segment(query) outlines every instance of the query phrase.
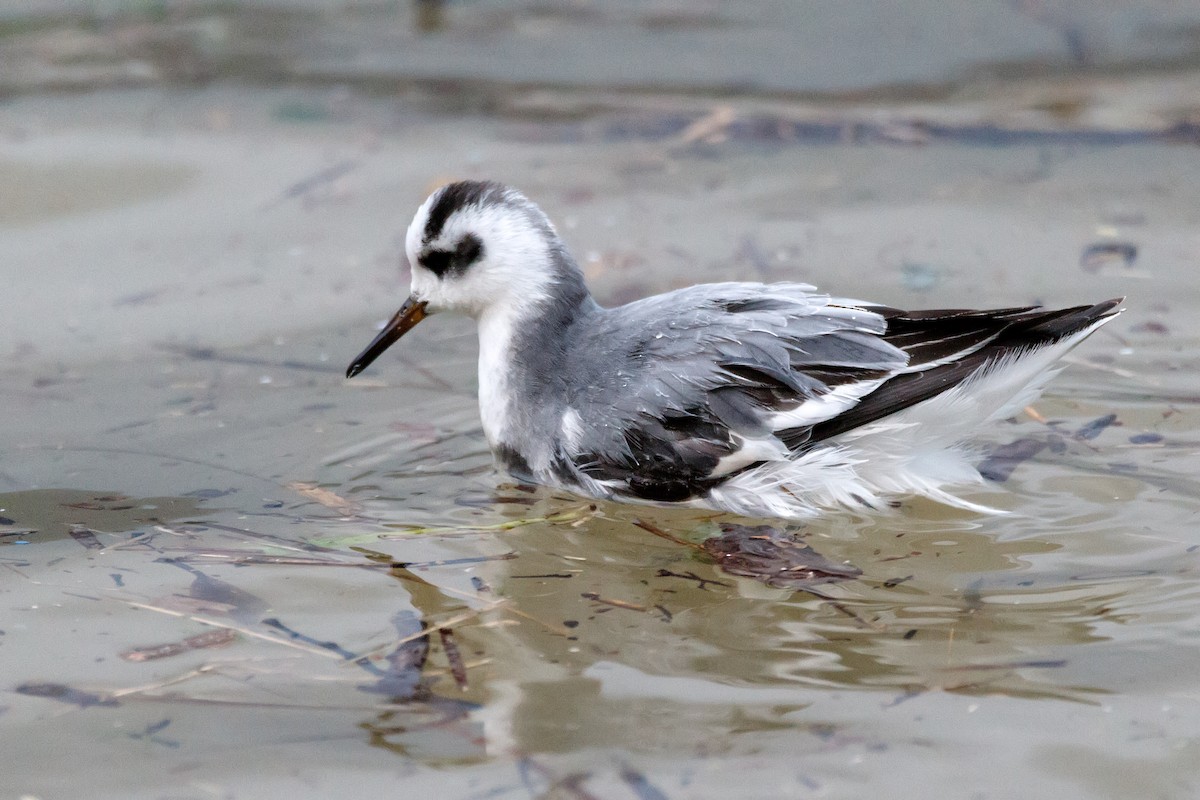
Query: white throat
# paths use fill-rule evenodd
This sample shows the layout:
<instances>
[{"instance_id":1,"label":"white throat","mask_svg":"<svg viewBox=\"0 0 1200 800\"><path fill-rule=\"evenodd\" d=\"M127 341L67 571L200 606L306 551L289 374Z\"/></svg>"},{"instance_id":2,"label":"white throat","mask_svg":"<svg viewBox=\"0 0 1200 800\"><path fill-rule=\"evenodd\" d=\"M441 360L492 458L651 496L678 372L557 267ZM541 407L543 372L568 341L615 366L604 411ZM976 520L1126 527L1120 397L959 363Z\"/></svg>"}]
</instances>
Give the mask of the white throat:
<instances>
[{"instance_id":1,"label":"white throat","mask_svg":"<svg viewBox=\"0 0 1200 800\"><path fill-rule=\"evenodd\" d=\"M530 317L538 313L537 307L544 295L539 294L516 303L495 303L478 314L479 356L478 374L480 414L485 435L490 446L494 449L501 444L509 444L508 429L512 415L519 412L513 378L515 353L514 341L520 326L532 323Z\"/></svg>"}]
</instances>

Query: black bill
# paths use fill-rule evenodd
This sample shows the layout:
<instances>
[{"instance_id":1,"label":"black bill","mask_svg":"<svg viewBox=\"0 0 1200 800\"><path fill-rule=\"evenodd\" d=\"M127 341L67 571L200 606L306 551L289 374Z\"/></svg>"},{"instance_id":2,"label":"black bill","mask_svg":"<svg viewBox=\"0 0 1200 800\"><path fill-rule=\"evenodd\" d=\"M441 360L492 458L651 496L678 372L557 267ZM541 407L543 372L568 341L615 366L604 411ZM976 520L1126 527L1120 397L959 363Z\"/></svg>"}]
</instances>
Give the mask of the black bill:
<instances>
[{"instance_id":1,"label":"black bill","mask_svg":"<svg viewBox=\"0 0 1200 800\"><path fill-rule=\"evenodd\" d=\"M410 296L378 335L355 359L346 370L346 378L352 378L362 372L388 348L425 317L426 302L417 300L414 296Z\"/></svg>"}]
</instances>

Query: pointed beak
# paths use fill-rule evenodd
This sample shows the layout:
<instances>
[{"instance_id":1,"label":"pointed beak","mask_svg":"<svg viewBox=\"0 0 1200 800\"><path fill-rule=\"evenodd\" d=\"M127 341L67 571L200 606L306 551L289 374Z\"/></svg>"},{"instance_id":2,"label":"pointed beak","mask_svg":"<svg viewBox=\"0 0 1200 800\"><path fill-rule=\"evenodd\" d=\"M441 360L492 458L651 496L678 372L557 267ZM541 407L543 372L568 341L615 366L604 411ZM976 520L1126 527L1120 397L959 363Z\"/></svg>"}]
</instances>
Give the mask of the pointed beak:
<instances>
[{"instance_id":1,"label":"pointed beak","mask_svg":"<svg viewBox=\"0 0 1200 800\"><path fill-rule=\"evenodd\" d=\"M364 370L388 348L425 317L427 303L410 296L378 335L355 359L347 369L346 378L353 378Z\"/></svg>"}]
</instances>

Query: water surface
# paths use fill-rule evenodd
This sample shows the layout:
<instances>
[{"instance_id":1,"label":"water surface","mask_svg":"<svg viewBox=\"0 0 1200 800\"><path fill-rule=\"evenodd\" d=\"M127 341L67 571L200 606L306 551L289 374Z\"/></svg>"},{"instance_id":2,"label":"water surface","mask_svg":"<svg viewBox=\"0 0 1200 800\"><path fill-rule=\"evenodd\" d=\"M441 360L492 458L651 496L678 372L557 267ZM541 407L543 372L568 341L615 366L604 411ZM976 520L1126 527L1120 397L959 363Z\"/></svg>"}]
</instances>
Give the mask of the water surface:
<instances>
[{"instance_id":1,"label":"water surface","mask_svg":"<svg viewBox=\"0 0 1200 800\"><path fill-rule=\"evenodd\" d=\"M16 178L0 196L0 236L11 264L0 375L0 789L13 796L182 797L419 793L465 798L906 797L1193 797L1200 782L1197 472L1199 194L1187 74L1098 79L1082 101L1076 87L1036 81L916 107L909 91L828 103L691 93L595 95L596 87L475 88L488 102L456 105L370 76L341 64L350 86L150 88L65 96L26 92L0 108L0 171ZM1128 312L1085 344L1035 412L979 432L993 482L969 496L1009 513L985 517L908 499L891 515L834 514L781 529L852 577L785 589L731 573L700 548L724 523L765 524L692 511L616 505L513 484L494 470L477 421L474 331L463 319L430 319L353 383L341 371L405 295L400 234L430 186L452 177L495 177L517 184L549 210L605 303L705 280L797 280L899 306L1061 305L1128 295ZM655 22L708 37L722 18ZM564 22L546 14L507 31L521 38ZM1060 56L1061 40L1014 38ZM640 23L595 22L640 37Z\"/></svg>"}]
</instances>

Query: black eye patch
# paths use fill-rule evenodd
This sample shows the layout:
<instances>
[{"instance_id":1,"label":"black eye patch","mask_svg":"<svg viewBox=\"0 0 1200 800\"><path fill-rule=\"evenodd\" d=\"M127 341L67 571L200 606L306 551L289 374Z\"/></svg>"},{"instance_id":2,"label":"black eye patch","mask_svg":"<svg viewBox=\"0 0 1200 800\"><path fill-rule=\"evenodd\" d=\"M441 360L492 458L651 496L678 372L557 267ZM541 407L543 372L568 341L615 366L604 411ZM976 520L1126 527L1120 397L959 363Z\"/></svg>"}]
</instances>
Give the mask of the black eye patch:
<instances>
[{"instance_id":1,"label":"black eye patch","mask_svg":"<svg viewBox=\"0 0 1200 800\"><path fill-rule=\"evenodd\" d=\"M429 270L439 277L441 277L449 270L452 253L448 251L436 250L432 250L425 253L420 259L422 266Z\"/></svg>"},{"instance_id":2,"label":"black eye patch","mask_svg":"<svg viewBox=\"0 0 1200 800\"><path fill-rule=\"evenodd\" d=\"M422 265L440 278L462 275L470 265L479 259L483 252L482 241L473 234L466 234L453 251L443 250L429 250L420 259Z\"/></svg>"}]
</instances>

